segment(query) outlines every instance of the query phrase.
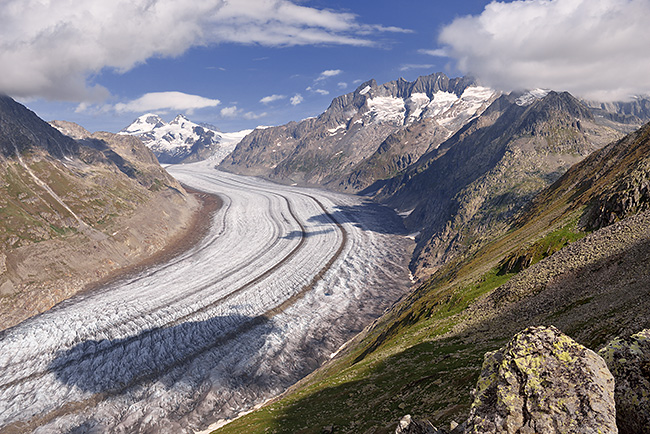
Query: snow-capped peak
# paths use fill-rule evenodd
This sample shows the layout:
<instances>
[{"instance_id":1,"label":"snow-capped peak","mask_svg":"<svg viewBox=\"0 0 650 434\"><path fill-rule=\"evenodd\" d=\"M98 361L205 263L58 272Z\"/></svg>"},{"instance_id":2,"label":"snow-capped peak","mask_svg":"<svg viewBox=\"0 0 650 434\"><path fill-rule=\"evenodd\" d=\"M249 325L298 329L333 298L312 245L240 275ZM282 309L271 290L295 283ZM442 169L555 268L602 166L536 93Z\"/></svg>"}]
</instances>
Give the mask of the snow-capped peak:
<instances>
[{"instance_id":1,"label":"snow-capped peak","mask_svg":"<svg viewBox=\"0 0 650 434\"><path fill-rule=\"evenodd\" d=\"M548 89L537 88L528 91L516 99L515 103L520 106L527 106L532 104L536 101L544 98L551 91Z\"/></svg>"},{"instance_id":2,"label":"snow-capped peak","mask_svg":"<svg viewBox=\"0 0 650 434\"><path fill-rule=\"evenodd\" d=\"M138 136L146 146L150 148L162 163L178 163L191 157L193 161L208 158L219 161L228 155L247 132L224 134L220 133L217 129L206 124L201 125L193 122L182 114L177 115L171 122L165 123L159 116L149 113L139 117L130 125L119 133Z\"/></svg>"},{"instance_id":3,"label":"snow-capped peak","mask_svg":"<svg viewBox=\"0 0 650 434\"><path fill-rule=\"evenodd\" d=\"M137 135L152 131L153 129L158 128L166 124L158 115L151 113L147 113L135 119L130 125L119 132L121 134Z\"/></svg>"},{"instance_id":4,"label":"snow-capped peak","mask_svg":"<svg viewBox=\"0 0 650 434\"><path fill-rule=\"evenodd\" d=\"M179 125L183 126L185 124L191 124L194 126L198 126L198 124L196 124L190 121L186 116L182 114L178 114L170 123L170 125Z\"/></svg>"}]
</instances>

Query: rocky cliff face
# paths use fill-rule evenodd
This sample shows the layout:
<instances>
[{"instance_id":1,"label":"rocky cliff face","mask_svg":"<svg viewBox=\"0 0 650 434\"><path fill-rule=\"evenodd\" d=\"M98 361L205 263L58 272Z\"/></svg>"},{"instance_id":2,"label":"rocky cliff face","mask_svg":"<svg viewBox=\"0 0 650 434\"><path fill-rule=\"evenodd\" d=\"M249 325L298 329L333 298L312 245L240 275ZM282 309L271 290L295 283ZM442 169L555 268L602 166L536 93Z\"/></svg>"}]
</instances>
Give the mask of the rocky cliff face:
<instances>
[{"instance_id":1,"label":"rocky cliff face","mask_svg":"<svg viewBox=\"0 0 650 434\"><path fill-rule=\"evenodd\" d=\"M0 142L2 149L0 160L0 310L0 328L5 328L46 309L84 288L87 284L160 251L172 237L179 235L183 226L188 226L198 205L195 199L185 193L181 186L159 166L154 155L138 140L132 137L103 133L90 134L77 125L59 122L54 124L79 140L75 140L49 125L23 106L3 96L0 100Z\"/></svg>"},{"instance_id":2,"label":"rocky cliff face","mask_svg":"<svg viewBox=\"0 0 650 434\"><path fill-rule=\"evenodd\" d=\"M242 141L235 150L220 166L224 170L251 175L259 175L281 181L324 185L338 190L359 191L378 179L383 179L401 171L425 152L436 147L460 128L470 119L481 113L497 95L493 90L480 86L470 78L451 79L440 73L408 82L402 79L379 85L373 80L363 83L353 92L334 99L328 109L318 117L274 127L255 130Z\"/></svg>"}]
</instances>

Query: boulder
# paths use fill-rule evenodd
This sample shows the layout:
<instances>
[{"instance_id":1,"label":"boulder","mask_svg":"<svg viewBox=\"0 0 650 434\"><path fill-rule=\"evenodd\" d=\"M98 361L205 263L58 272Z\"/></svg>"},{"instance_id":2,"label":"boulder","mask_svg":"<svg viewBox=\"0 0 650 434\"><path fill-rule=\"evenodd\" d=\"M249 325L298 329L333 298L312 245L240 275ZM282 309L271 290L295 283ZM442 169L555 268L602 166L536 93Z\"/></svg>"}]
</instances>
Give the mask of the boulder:
<instances>
[{"instance_id":1,"label":"boulder","mask_svg":"<svg viewBox=\"0 0 650 434\"><path fill-rule=\"evenodd\" d=\"M420 421L414 420L410 415L406 415L401 419L395 432L395 434L438 434L441 432L435 428L429 421Z\"/></svg>"},{"instance_id":2,"label":"boulder","mask_svg":"<svg viewBox=\"0 0 650 434\"><path fill-rule=\"evenodd\" d=\"M650 428L650 328L627 338L616 339L600 350L599 354L603 357L615 379L615 396L617 416L617 424L621 434L647 433Z\"/></svg>"},{"instance_id":3,"label":"boulder","mask_svg":"<svg viewBox=\"0 0 650 434\"><path fill-rule=\"evenodd\" d=\"M617 433L614 397L614 380L603 359L596 353L577 343L557 329L552 327L531 327L519 333L501 349L486 354L468 420L465 425L465 433L515 433L519 434L548 433Z\"/></svg>"}]
</instances>

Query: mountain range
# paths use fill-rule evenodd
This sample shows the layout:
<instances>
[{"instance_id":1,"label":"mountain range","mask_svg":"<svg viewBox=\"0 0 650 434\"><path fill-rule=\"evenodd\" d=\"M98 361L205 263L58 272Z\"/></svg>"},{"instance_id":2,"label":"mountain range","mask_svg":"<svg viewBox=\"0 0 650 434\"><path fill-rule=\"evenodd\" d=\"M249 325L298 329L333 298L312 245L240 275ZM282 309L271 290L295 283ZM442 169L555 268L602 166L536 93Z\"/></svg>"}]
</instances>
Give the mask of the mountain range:
<instances>
[{"instance_id":1,"label":"mountain range","mask_svg":"<svg viewBox=\"0 0 650 434\"><path fill-rule=\"evenodd\" d=\"M207 124L198 124L191 121L185 116L181 114L177 115L171 122L167 123L156 114L148 113L137 118L128 126L121 130L119 134L130 135L140 138L145 145L154 152L160 163L167 164L186 163L209 159L217 163L221 162L226 156L232 152L239 141L252 130L244 130L233 133L221 133L214 126Z\"/></svg>"},{"instance_id":2,"label":"mountain range","mask_svg":"<svg viewBox=\"0 0 650 434\"><path fill-rule=\"evenodd\" d=\"M481 86L472 78L450 78L440 73L418 78L414 83L402 79L379 85L373 80L363 83L353 92L335 98L327 110L317 117L276 127L257 129L243 139L234 151L220 165L221 169L242 174L263 176L277 181L310 185L318 184L337 190L355 192L363 189L376 180L393 175L417 160L424 153L435 148L457 131L470 119L480 114L499 95L494 90Z\"/></svg>"},{"instance_id":3,"label":"mountain range","mask_svg":"<svg viewBox=\"0 0 650 434\"><path fill-rule=\"evenodd\" d=\"M313 185L370 196L406 215L405 224L418 237L410 268L417 280L423 281L441 266L460 254L470 254L488 239L506 229L508 220L520 212L532 197L555 181L570 167L597 149L635 129L650 118L650 99L638 98L631 102L601 104L580 100L567 93L540 89L504 94L482 86L472 77L453 78L437 73L409 82L402 79L379 85L373 80L361 84L354 92L335 98L327 110L317 117L276 127L257 129L245 137L220 165L220 169L242 174L261 176L280 182Z\"/></svg>"},{"instance_id":4,"label":"mountain range","mask_svg":"<svg viewBox=\"0 0 650 434\"><path fill-rule=\"evenodd\" d=\"M517 332L532 325L552 325L594 351L615 338L628 336L650 326L650 279L646 270L650 254L650 123L650 100L640 97L628 102L598 103L578 99L569 93L539 89L505 94L485 87L471 77L450 79L440 72L411 82L402 79L379 85L373 79L335 100L321 116L279 126L259 128L232 138L230 154L223 135L213 127L196 124L179 115L168 125L156 115L143 115L119 134L89 133L77 125L61 122L46 123L7 97L0 98L0 178L4 191L0 198L0 307L5 328L82 289L92 278L81 269L96 270L102 276L162 247L178 228L186 227L199 204L158 165L151 148L161 162L187 162L211 157L220 169L290 183L362 194L399 212L416 243L412 259L413 291L334 355L331 361L266 406L223 427L219 433L395 432L397 421L406 413L443 423L465 419L471 408L470 387L476 383L485 353L491 354ZM70 275L81 277L71 284Z\"/></svg>"}]
</instances>

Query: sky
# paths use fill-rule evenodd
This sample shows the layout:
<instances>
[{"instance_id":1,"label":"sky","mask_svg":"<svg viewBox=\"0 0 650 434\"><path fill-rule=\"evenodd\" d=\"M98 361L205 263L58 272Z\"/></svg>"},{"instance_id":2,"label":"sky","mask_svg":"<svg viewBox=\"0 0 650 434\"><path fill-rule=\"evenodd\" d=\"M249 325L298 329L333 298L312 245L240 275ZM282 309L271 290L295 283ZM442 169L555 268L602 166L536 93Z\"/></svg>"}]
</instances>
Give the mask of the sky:
<instances>
[{"instance_id":1,"label":"sky","mask_svg":"<svg viewBox=\"0 0 650 434\"><path fill-rule=\"evenodd\" d=\"M410 80L439 71L452 77L473 74L485 85L506 91L540 87L571 92L580 97L598 100L624 100L650 91L650 27L645 22L650 15L650 0L532 0L510 1L465 0L199 0L188 2L167 0L0 0L0 92L14 97L46 120L66 120L78 123L91 131L119 131L140 115L153 111L168 121L181 112L196 122L207 122L226 132L296 121L322 113L336 96L350 92L373 77L380 83L403 78Z\"/></svg>"}]
</instances>

